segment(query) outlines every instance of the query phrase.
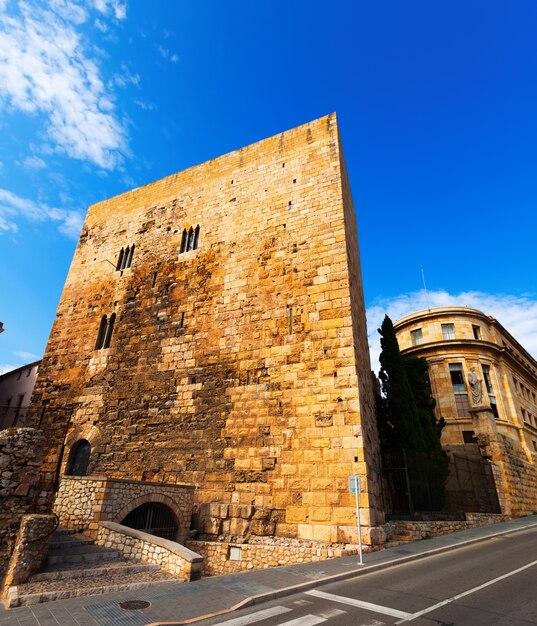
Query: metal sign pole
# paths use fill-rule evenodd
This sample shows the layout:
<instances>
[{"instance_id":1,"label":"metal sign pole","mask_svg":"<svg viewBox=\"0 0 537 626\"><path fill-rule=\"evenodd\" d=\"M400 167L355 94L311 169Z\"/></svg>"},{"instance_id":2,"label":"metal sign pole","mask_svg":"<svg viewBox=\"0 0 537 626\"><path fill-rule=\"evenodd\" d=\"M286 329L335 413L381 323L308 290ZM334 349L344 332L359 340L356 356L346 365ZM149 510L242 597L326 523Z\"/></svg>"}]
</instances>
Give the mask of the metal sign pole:
<instances>
[{"instance_id":1,"label":"metal sign pole","mask_svg":"<svg viewBox=\"0 0 537 626\"><path fill-rule=\"evenodd\" d=\"M357 526L358 531L359 547L360 564L363 565L363 551L362 546L361 527L361 523L359 503L359 485L358 480L359 478L356 474L354 477L354 483L356 502Z\"/></svg>"}]
</instances>

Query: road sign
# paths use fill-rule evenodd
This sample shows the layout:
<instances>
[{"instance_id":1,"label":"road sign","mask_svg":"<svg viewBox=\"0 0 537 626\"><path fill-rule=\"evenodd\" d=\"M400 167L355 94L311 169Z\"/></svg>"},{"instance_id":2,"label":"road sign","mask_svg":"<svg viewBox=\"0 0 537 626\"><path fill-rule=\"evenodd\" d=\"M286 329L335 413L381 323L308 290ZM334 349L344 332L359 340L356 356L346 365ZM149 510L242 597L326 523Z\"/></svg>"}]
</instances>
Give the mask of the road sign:
<instances>
[{"instance_id":1,"label":"road sign","mask_svg":"<svg viewBox=\"0 0 537 626\"><path fill-rule=\"evenodd\" d=\"M361 485L360 476L358 475L353 475L348 477L349 491L351 493L361 493Z\"/></svg>"}]
</instances>

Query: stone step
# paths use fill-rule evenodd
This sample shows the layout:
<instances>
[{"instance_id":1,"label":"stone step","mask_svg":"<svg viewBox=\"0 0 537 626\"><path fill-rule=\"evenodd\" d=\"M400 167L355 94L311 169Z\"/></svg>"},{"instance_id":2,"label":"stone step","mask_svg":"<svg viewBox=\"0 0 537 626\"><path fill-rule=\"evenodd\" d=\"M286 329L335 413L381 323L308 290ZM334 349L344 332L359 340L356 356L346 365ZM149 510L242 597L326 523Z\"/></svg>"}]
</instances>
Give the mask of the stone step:
<instances>
[{"instance_id":1,"label":"stone step","mask_svg":"<svg viewBox=\"0 0 537 626\"><path fill-rule=\"evenodd\" d=\"M77 532L77 530L75 529L59 525L56 529L55 528L54 534L72 534Z\"/></svg>"},{"instance_id":2,"label":"stone step","mask_svg":"<svg viewBox=\"0 0 537 626\"><path fill-rule=\"evenodd\" d=\"M98 567L81 567L81 564L74 564L70 566L63 564L48 567L42 571L31 576L29 583L60 580L75 578L90 578L104 575L121 574L134 574L146 571L160 571L159 565L153 564L147 564L133 561L121 560L103 564Z\"/></svg>"},{"instance_id":3,"label":"stone step","mask_svg":"<svg viewBox=\"0 0 537 626\"><path fill-rule=\"evenodd\" d=\"M49 550L46 562L46 566L67 563L93 563L103 561L117 560L120 552L111 550L90 544L91 545L83 545L64 550L63 549Z\"/></svg>"},{"instance_id":4,"label":"stone step","mask_svg":"<svg viewBox=\"0 0 537 626\"><path fill-rule=\"evenodd\" d=\"M150 586L182 582L161 571L150 570L136 573L114 573L91 577L81 577L49 581L32 582L21 585L10 587L4 601L7 608L35 605L39 603L82 596L97 595L119 591L126 591L142 589Z\"/></svg>"},{"instance_id":5,"label":"stone step","mask_svg":"<svg viewBox=\"0 0 537 626\"><path fill-rule=\"evenodd\" d=\"M83 545L92 545L94 540L82 534L78 533L76 534L62 534L57 536L53 534L49 543L49 550L55 551L62 550L66 550Z\"/></svg>"}]
</instances>

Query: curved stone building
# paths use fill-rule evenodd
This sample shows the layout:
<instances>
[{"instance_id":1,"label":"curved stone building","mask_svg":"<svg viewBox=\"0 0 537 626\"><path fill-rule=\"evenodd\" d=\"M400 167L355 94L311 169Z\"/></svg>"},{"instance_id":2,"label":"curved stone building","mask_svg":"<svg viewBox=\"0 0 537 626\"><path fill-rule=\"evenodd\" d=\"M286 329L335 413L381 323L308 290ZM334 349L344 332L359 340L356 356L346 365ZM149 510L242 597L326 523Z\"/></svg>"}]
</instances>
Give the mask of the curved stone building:
<instances>
[{"instance_id":1,"label":"curved stone building","mask_svg":"<svg viewBox=\"0 0 537 626\"><path fill-rule=\"evenodd\" d=\"M432 390L437 402L437 418L444 417L446 424L442 434L442 444L447 447L478 444L482 455L493 460L501 470L502 484L497 486L503 510L508 513L534 512L537 499L534 464L537 460L537 362L496 319L472 308L447 306L423 310L403 317L394 324L402 353L424 357L428 362Z\"/></svg>"}]
</instances>

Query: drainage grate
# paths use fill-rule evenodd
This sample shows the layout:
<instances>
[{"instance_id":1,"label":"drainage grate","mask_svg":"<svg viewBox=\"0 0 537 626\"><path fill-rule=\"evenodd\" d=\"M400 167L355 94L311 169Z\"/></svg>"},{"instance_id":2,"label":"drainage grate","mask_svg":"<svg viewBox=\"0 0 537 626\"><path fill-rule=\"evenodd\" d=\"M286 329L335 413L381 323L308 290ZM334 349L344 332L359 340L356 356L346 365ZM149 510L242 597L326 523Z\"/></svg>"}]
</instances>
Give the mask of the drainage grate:
<instances>
[{"instance_id":1,"label":"drainage grate","mask_svg":"<svg viewBox=\"0 0 537 626\"><path fill-rule=\"evenodd\" d=\"M128 610L138 610L147 608L150 606L150 602L142 600L132 600L128 601L122 602L119 605L121 609Z\"/></svg>"}]
</instances>

